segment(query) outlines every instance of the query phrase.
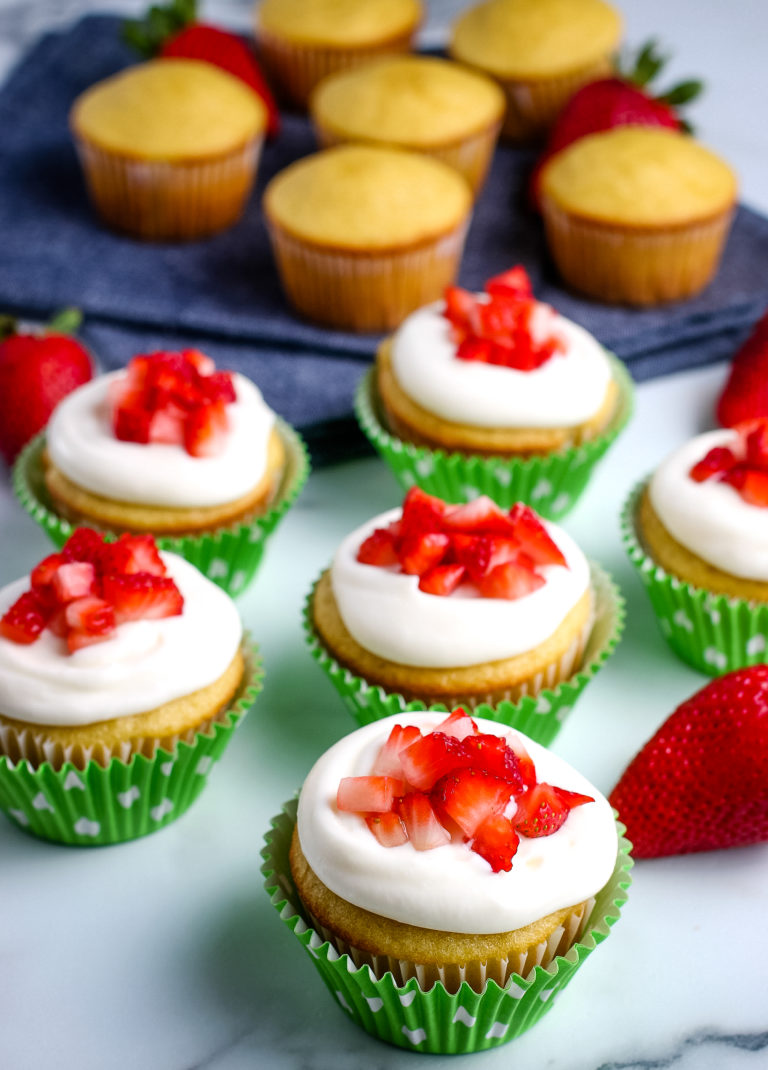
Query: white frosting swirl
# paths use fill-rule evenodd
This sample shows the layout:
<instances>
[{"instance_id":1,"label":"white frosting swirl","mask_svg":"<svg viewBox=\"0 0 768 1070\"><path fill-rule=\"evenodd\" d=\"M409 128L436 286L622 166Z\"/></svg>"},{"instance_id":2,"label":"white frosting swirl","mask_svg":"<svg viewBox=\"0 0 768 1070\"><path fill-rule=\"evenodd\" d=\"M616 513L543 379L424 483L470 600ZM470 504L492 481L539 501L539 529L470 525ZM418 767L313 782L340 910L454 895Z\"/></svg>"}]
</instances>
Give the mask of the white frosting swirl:
<instances>
[{"instance_id":1,"label":"white frosting swirl","mask_svg":"<svg viewBox=\"0 0 768 1070\"><path fill-rule=\"evenodd\" d=\"M68 654L65 640L46 629L35 642L25 646L0 637L0 713L22 721L53 726L78 726L148 711L211 684L223 674L235 656L243 634L237 609L227 594L176 554L162 553L163 560L185 599L182 615L154 620L139 620L119 624L115 637ZM29 586L29 576L0 589L0 616Z\"/></svg>"},{"instance_id":2,"label":"white frosting swirl","mask_svg":"<svg viewBox=\"0 0 768 1070\"><path fill-rule=\"evenodd\" d=\"M573 427L586 422L598 412L604 401L612 373L606 352L584 328L555 313L551 326L553 331L566 339L566 352L552 357L536 370L525 371L473 361L458 360L449 322L442 314L443 302L438 302L421 308L406 319L393 337L391 356L394 375L403 391L426 410L448 421L472 426L492 428Z\"/></svg>"},{"instance_id":3,"label":"white frosting swirl","mask_svg":"<svg viewBox=\"0 0 768 1070\"><path fill-rule=\"evenodd\" d=\"M389 849L380 845L358 814L341 812L336 808L336 793L342 777L369 775L374 760L394 724L415 725L430 731L446 717L443 713L396 714L352 733L330 748L312 768L302 789L298 809L298 831L304 855L318 878L340 897L357 906L398 921L426 928L465 933L500 933L519 928L554 911L577 904L602 889L612 873L617 853L617 830L609 803L586 779L563 760L514 730L477 718L480 731L522 741L534 761L538 780L592 796L596 801L573 809L561 829L550 837L522 838L510 871L494 873L488 863L463 843L453 842L429 851L417 852L409 842Z\"/></svg>"},{"instance_id":4,"label":"white frosting swirl","mask_svg":"<svg viewBox=\"0 0 768 1070\"><path fill-rule=\"evenodd\" d=\"M331 582L338 609L348 631L364 648L391 662L427 668L457 668L512 657L534 648L553 634L589 586L589 565L581 550L563 529L544 521L546 529L565 556L568 566L550 565L538 568L546 583L532 593L514 600L481 597L474 585L464 583L449 596L435 596L419 590L419 576L400 573L396 566L386 568L359 563L356 556L362 542L375 528L384 527L401 516L400 508L371 519L344 539L337 551L331 569Z\"/></svg>"},{"instance_id":5,"label":"white frosting swirl","mask_svg":"<svg viewBox=\"0 0 768 1070\"><path fill-rule=\"evenodd\" d=\"M113 433L107 395L109 383L125 374L119 371L98 378L74 391L57 406L47 428L48 451L55 466L74 483L87 490L114 500L140 504L183 508L214 506L233 501L244 495L258 483L266 470L268 441L274 424L274 413L267 407L258 388L243 375L232 374L238 400L227 406L230 426L222 452L216 456L199 458L189 455L182 445L160 443L144 444L118 440Z\"/></svg>"},{"instance_id":6,"label":"white frosting swirl","mask_svg":"<svg viewBox=\"0 0 768 1070\"><path fill-rule=\"evenodd\" d=\"M707 562L733 575L768 583L768 508L751 505L729 484L712 479L697 483L688 473L713 447L731 447L737 455L741 452L739 434L728 428L707 433L690 440L663 461L652 477L649 488L650 500L654 510L664 526L677 541Z\"/></svg>"}]
</instances>

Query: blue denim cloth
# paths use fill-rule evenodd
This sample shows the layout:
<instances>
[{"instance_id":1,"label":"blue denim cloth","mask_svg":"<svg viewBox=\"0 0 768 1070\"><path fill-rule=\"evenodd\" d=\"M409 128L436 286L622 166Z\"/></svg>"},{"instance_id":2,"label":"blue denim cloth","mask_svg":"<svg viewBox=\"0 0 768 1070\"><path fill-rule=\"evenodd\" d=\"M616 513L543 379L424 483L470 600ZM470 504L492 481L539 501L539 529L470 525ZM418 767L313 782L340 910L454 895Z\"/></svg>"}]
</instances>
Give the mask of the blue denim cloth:
<instances>
[{"instance_id":1,"label":"blue denim cloth","mask_svg":"<svg viewBox=\"0 0 768 1070\"><path fill-rule=\"evenodd\" d=\"M240 223L223 234L195 243L147 244L114 234L98 224L89 206L67 125L68 107L83 89L136 59L119 40L119 20L111 16L89 16L65 32L44 36L17 68L0 93L0 309L41 317L64 305L76 305L86 313L84 336L106 369L124 364L135 352L193 344L205 349L223 366L242 370L260 385L269 404L310 437L316 461L333 460L359 452L363 446L351 419L351 398L358 378L374 354L378 338L322 328L297 319L282 297L259 207L263 184L289 162L315 150L308 120L286 114L280 139L265 146L257 188ZM607 306L572 295L561 287L546 252L541 221L525 209L525 186L532 153L502 146L497 152L489 180L476 206L458 281L478 290L489 276L520 261L529 270L537 295L588 329L624 360L637 380L727 358L768 303L768 220L741 207L716 281L694 300L646 310Z\"/></svg>"}]
</instances>

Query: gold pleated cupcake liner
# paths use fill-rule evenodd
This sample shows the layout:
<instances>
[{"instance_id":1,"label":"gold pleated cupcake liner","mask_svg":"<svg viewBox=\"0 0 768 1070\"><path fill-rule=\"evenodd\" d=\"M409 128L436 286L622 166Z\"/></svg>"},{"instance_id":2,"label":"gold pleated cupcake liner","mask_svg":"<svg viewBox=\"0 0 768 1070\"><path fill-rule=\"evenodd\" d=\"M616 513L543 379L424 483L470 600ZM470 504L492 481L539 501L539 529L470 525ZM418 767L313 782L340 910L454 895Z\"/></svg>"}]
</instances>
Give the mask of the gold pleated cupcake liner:
<instances>
[{"instance_id":1,"label":"gold pleated cupcake liner","mask_svg":"<svg viewBox=\"0 0 768 1070\"><path fill-rule=\"evenodd\" d=\"M256 32L259 55L267 74L288 101L301 108L306 108L312 90L327 75L361 66L375 58L386 55L411 51L417 27L377 44L365 46L331 47L318 44L307 44L292 42L277 36L257 25Z\"/></svg>"},{"instance_id":2,"label":"gold pleated cupcake liner","mask_svg":"<svg viewBox=\"0 0 768 1070\"><path fill-rule=\"evenodd\" d=\"M176 161L142 160L104 149L76 133L75 143L91 199L97 212L110 227L146 240L190 240L214 234L234 224L241 216L254 183L264 137L252 139L232 151L210 159Z\"/></svg>"},{"instance_id":3,"label":"gold pleated cupcake liner","mask_svg":"<svg viewBox=\"0 0 768 1070\"><path fill-rule=\"evenodd\" d=\"M564 280L573 289L602 301L643 306L682 299L695 295L711 281L717 269L733 216L732 208L707 220L674 227L643 228L608 224L578 217L556 205L550 197L543 196L542 209L549 247L558 269Z\"/></svg>"},{"instance_id":4,"label":"gold pleated cupcake liner","mask_svg":"<svg viewBox=\"0 0 768 1070\"><path fill-rule=\"evenodd\" d=\"M386 143L398 148L417 152L422 155L444 162L459 172L468 182L476 197L483 186L492 161L501 126L501 122L495 122L491 126L460 139L442 145L428 146L419 146L409 143L393 141ZM313 124L320 148L326 148L344 143L370 140L371 144L380 145L385 143L374 138L345 137L319 121L318 117L313 115Z\"/></svg>"},{"instance_id":5,"label":"gold pleated cupcake liner","mask_svg":"<svg viewBox=\"0 0 768 1070\"><path fill-rule=\"evenodd\" d=\"M271 219L267 224L281 280L288 299L300 314L310 319L330 326L362 332L392 330L411 312L442 297L445 287L453 283L457 274L470 219L433 240L395 250L349 251L341 248L316 246L297 238Z\"/></svg>"}]
</instances>

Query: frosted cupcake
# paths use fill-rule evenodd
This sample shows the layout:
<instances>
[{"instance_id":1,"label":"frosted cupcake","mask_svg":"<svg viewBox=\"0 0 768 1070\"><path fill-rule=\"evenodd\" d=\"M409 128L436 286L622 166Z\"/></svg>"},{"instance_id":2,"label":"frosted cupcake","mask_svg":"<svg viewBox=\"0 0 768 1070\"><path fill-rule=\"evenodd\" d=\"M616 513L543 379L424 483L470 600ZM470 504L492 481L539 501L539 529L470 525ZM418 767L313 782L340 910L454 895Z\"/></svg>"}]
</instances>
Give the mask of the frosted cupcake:
<instances>
[{"instance_id":1,"label":"frosted cupcake","mask_svg":"<svg viewBox=\"0 0 768 1070\"><path fill-rule=\"evenodd\" d=\"M252 187L267 123L267 110L259 97L239 79L207 62L183 59L163 59L134 66L92 86L76 99L70 115L70 125L93 204L103 220L113 228L144 239L167 240L192 239L210 235L238 221Z\"/></svg>"},{"instance_id":2,"label":"frosted cupcake","mask_svg":"<svg viewBox=\"0 0 768 1070\"><path fill-rule=\"evenodd\" d=\"M204 786L207 774L254 698L257 670L254 653L243 641L242 627L232 600L190 564L174 554L159 554L151 536L125 536L110 544L92 529L80 528L69 538L60 552L47 556L26 576L0 590L0 808L21 827L45 838L84 844L109 843L144 835L182 814Z\"/></svg>"},{"instance_id":3,"label":"frosted cupcake","mask_svg":"<svg viewBox=\"0 0 768 1070\"><path fill-rule=\"evenodd\" d=\"M452 57L495 78L505 93L508 105L502 135L516 141L540 138L545 134L570 96L582 85L608 73L612 67L612 58L619 45L622 27L620 16L614 8L601 0L486 0L467 9L454 23L449 48Z\"/></svg>"},{"instance_id":4,"label":"frosted cupcake","mask_svg":"<svg viewBox=\"0 0 768 1070\"><path fill-rule=\"evenodd\" d=\"M287 99L300 107L306 105L312 89L327 75L361 66L380 56L408 51L422 16L422 5L418 0L321 0L262 0L255 10L255 27L260 56L271 77Z\"/></svg>"},{"instance_id":5,"label":"frosted cupcake","mask_svg":"<svg viewBox=\"0 0 768 1070\"><path fill-rule=\"evenodd\" d=\"M475 193L481 188L492 158L504 110L504 96L493 81L460 65L434 57L404 56L390 58L324 79L312 94L310 110L318 138L323 146L352 141L389 145L420 152L454 166L467 180Z\"/></svg>"},{"instance_id":6,"label":"frosted cupcake","mask_svg":"<svg viewBox=\"0 0 768 1070\"><path fill-rule=\"evenodd\" d=\"M663 633L674 650L698 669L714 675L766 660L768 622L768 421L759 421L732 429L710 432L693 439L665 459L647 483L635 489L624 510L623 533L627 550L646 586Z\"/></svg>"},{"instance_id":7,"label":"frosted cupcake","mask_svg":"<svg viewBox=\"0 0 768 1070\"><path fill-rule=\"evenodd\" d=\"M378 348L375 375L367 377L360 389L356 405L362 428L405 486L415 483L428 491L458 500L484 492L506 507L518 500L527 501L547 516L558 517L574 504L594 468L628 418L631 407L631 386L622 366L584 329L535 299L525 270L516 267L487 281L484 294L472 294L456 286L446 289L443 301L417 310Z\"/></svg>"},{"instance_id":8,"label":"frosted cupcake","mask_svg":"<svg viewBox=\"0 0 768 1070\"><path fill-rule=\"evenodd\" d=\"M591 784L568 765L521 734L457 712L449 718L430 712L390 718L355 732L332 747L312 768L302 790L295 822L293 806L277 822L266 852L267 885L282 916L312 953L315 964L352 1017L375 1036L412 1050L438 1052L477 1051L511 1039L531 1025L616 917L628 883L627 843L619 840L610 805ZM303 933L302 918L312 929Z\"/></svg>"},{"instance_id":9,"label":"frosted cupcake","mask_svg":"<svg viewBox=\"0 0 768 1070\"><path fill-rule=\"evenodd\" d=\"M18 461L16 487L22 502L60 545L71 531L71 524L86 523L106 532L150 532L162 538L164 545L181 553L232 593L243 589L253 575L267 538L298 492L306 476L306 458L298 436L267 407L256 385L242 375L216 371L212 360L194 349L176 353L161 352L133 358L127 369L102 376L69 395L54 412L43 440L33 443Z\"/></svg>"},{"instance_id":10,"label":"frosted cupcake","mask_svg":"<svg viewBox=\"0 0 768 1070\"><path fill-rule=\"evenodd\" d=\"M591 569L582 552L563 530L544 523L528 507L519 504L506 513L485 497L463 506L453 506L413 488L401 508L374 518L343 539L329 570L322 575L312 593L307 612L309 641L314 654L361 724L386 715L415 700L424 706L488 705L488 716L520 726L522 717L535 737L551 739L578 693L615 644L620 628L620 607L609 579L597 568Z\"/></svg>"}]
</instances>

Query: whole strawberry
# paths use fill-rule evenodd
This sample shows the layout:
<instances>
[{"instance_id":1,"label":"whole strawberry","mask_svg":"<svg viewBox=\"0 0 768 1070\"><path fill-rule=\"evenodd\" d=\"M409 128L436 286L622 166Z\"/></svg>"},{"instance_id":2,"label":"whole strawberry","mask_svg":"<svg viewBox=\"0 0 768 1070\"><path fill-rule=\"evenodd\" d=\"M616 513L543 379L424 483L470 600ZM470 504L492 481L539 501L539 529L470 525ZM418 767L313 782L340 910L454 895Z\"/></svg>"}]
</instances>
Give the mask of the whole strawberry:
<instances>
[{"instance_id":1,"label":"whole strawberry","mask_svg":"<svg viewBox=\"0 0 768 1070\"><path fill-rule=\"evenodd\" d=\"M9 466L27 441L45 426L55 407L66 395L92 378L92 367L88 352L69 333L78 327L81 316L74 310L68 310L54 320L45 331L34 333L17 333L15 321L9 317L0 317L0 451Z\"/></svg>"},{"instance_id":2,"label":"whole strawberry","mask_svg":"<svg viewBox=\"0 0 768 1070\"><path fill-rule=\"evenodd\" d=\"M143 19L127 21L123 29L123 39L147 58L155 56L202 60L223 69L248 85L261 99L267 110L267 132L270 137L276 135L279 129L279 115L273 96L251 49L240 36L197 20L197 0L172 0L167 6L153 5Z\"/></svg>"},{"instance_id":3,"label":"whole strawberry","mask_svg":"<svg viewBox=\"0 0 768 1070\"><path fill-rule=\"evenodd\" d=\"M652 41L641 49L631 71L588 83L576 92L562 110L551 130L545 149L534 169L530 182L530 194L533 207L539 207L539 176L544 164L556 153L584 136L626 125L659 126L675 130L688 129L688 125L677 113L676 108L693 100L701 91L702 83L695 80L683 82L658 97L652 96L647 87L663 67L665 59L657 53L657 44Z\"/></svg>"},{"instance_id":4,"label":"whole strawberry","mask_svg":"<svg viewBox=\"0 0 768 1070\"><path fill-rule=\"evenodd\" d=\"M768 840L768 665L760 665L732 672L710 683L677 708L631 762L610 795L610 802L618 811L637 858L671 855L745 845Z\"/></svg>"},{"instance_id":5,"label":"whole strawberry","mask_svg":"<svg viewBox=\"0 0 768 1070\"><path fill-rule=\"evenodd\" d=\"M754 327L752 332L734 356L729 377L717 403L715 416L721 425L731 427L743 421L768 416L768 310Z\"/></svg>"}]
</instances>

